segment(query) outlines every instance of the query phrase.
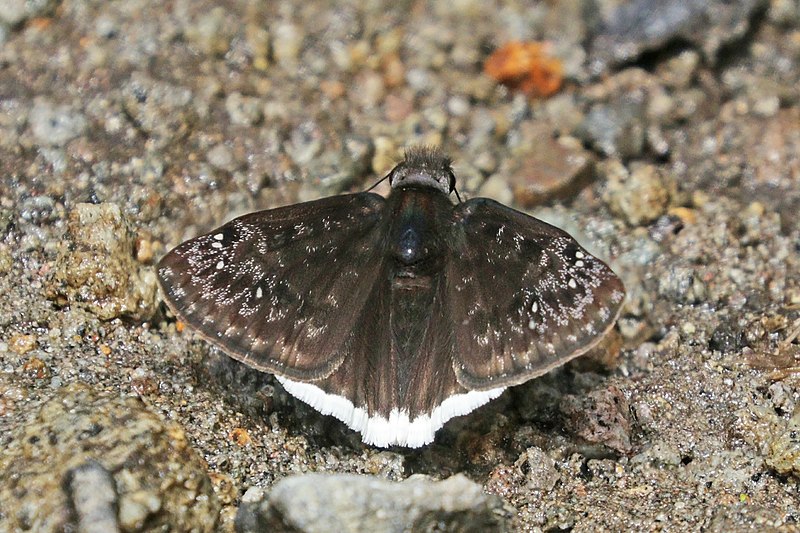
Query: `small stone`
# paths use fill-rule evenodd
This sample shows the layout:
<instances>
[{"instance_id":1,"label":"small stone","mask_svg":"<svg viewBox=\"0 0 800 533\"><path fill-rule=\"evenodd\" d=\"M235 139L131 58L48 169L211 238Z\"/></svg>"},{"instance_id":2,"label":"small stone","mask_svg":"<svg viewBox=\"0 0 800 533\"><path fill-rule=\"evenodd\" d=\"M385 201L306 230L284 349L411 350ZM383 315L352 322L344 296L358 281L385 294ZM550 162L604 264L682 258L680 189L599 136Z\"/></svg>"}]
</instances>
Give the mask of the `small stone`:
<instances>
[{"instance_id":1,"label":"small stone","mask_svg":"<svg viewBox=\"0 0 800 533\"><path fill-rule=\"evenodd\" d=\"M119 531L116 509L117 499L113 475L98 462L94 460L90 460L67 472L65 484L71 497L72 506L75 511L78 524L78 530L82 533L115 533Z\"/></svg>"},{"instance_id":2,"label":"small stone","mask_svg":"<svg viewBox=\"0 0 800 533\"><path fill-rule=\"evenodd\" d=\"M35 379L44 379L50 376L50 369L44 361L38 357L33 356L29 358L22 366L22 373L26 374Z\"/></svg>"},{"instance_id":3,"label":"small stone","mask_svg":"<svg viewBox=\"0 0 800 533\"><path fill-rule=\"evenodd\" d=\"M551 491L561 477L555 466L555 460L538 447L530 447L520 458L517 463L524 462L527 466L527 488L531 490L547 491Z\"/></svg>"},{"instance_id":4,"label":"small stone","mask_svg":"<svg viewBox=\"0 0 800 533\"><path fill-rule=\"evenodd\" d=\"M319 124L312 120L305 120L291 130L290 137L285 148L287 153L298 166L303 166L307 165L313 161L323 148L323 133L320 128Z\"/></svg>"},{"instance_id":5,"label":"small stone","mask_svg":"<svg viewBox=\"0 0 800 533\"><path fill-rule=\"evenodd\" d=\"M386 91L383 79L378 73L371 71L364 71L358 75L355 84L358 89L353 95L354 101L367 110L377 107L384 99Z\"/></svg>"},{"instance_id":6,"label":"small stone","mask_svg":"<svg viewBox=\"0 0 800 533\"><path fill-rule=\"evenodd\" d=\"M67 105L56 105L46 100L37 99L30 113L29 119L32 133L39 145L46 146L63 146L69 141L83 134L88 126L87 121L84 116Z\"/></svg>"},{"instance_id":7,"label":"small stone","mask_svg":"<svg viewBox=\"0 0 800 533\"><path fill-rule=\"evenodd\" d=\"M370 455L367 461L367 468L368 473L378 476L382 478L397 481L404 479L404 469L405 459L403 455L387 451L383 451Z\"/></svg>"},{"instance_id":8,"label":"small stone","mask_svg":"<svg viewBox=\"0 0 800 533\"><path fill-rule=\"evenodd\" d=\"M567 396L563 402L561 408L573 432L586 441L593 444L602 444L620 453L627 453L632 449L630 441L631 424L630 423L628 402L620 389L612 385L605 389L593 391L583 397Z\"/></svg>"},{"instance_id":9,"label":"small stone","mask_svg":"<svg viewBox=\"0 0 800 533\"><path fill-rule=\"evenodd\" d=\"M245 31L245 37L250 51L253 57L253 66L259 70L265 70L269 63L268 57L270 50L270 36L268 31L260 25L251 23L246 26Z\"/></svg>"},{"instance_id":10,"label":"small stone","mask_svg":"<svg viewBox=\"0 0 800 533\"><path fill-rule=\"evenodd\" d=\"M657 467L677 467L681 465L681 456L680 451L670 444L662 441L656 441L647 449L641 453L633 457L630 461L634 464L641 463L648 463Z\"/></svg>"},{"instance_id":11,"label":"small stone","mask_svg":"<svg viewBox=\"0 0 800 533\"><path fill-rule=\"evenodd\" d=\"M717 55L721 47L740 38L748 31L753 13L763 7L764 2L748 0L730 3L726 0L694 1L678 0L636 0L627 2L612 3L616 7L607 11L591 46L590 67L595 74L601 74L611 66L631 62L645 52L661 49L669 43L679 41L687 41L702 51L707 61L713 65L717 60Z\"/></svg>"},{"instance_id":12,"label":"small stone","mask_svg":"<svg viewBox=\"0 0 800 533\"><path fill-rule=\"evenodd\" d=\"M643 122L645 110L642 104L632 99L622 98L611 104L596 104L592 107L579 127L577 133L580 137L602 153L608 156L614 156L626 159L641 156L645 142L645 128Z\"/></svg>"},{"instance_id":13,"label":"small stone","mask_svg":"<svg viewBox=\"0 0 800 533\"><path fill-rule=\"evenodd\" d=\"M262 117L261 101L254 97L245 96L238 92L233 92L226 97L225 102L225 108L232 123L238 125L249 126L254 125L260 121Z\"/></svg>"},{"instance_id":14,"label":"small stone","mask_svg":"<svg viewBox=\"0 0 800 533\"><path fill-rule=\"evenodd\" d=\"M201 109L201 99L197 99L191 89L150 77L142 71L135 71L121 87L122 103L125 111L141 130L149 134L149 141L155 146L162 147L175 140L184 137L199 118Z\"/></svg>"},{"instance_id":15,"label":"small stone","mask_svg":"<svg viewBox=\"0 0 800 533\"><path fill-rule=\"evenodd\" d=\"M141 490L121 497L119 503L119 513L118 513L120 524L126 531L130 530L135 531L141 530L148 518L158 512L161 508L162 503L158 495L152 492Z\"/></svg>"},{"instance_id":16,"label":"small stone","mask_svg":"<svg viewBox=\"0 0 800 533\"><path fill-rule=\"evenodd\" d=\"M386 87L396 87L401 85L405 80L405 66L397 53L389 53L381 58L381 68L383 72L383 82Z\"/></svg>"},{"instance_id":17,"label":"small stone","mask_svg":"<svg viewBox=\"0 0 800 533\"><path fill-rule=\"evenodd\" d=\"M231 173L236 167L232 152L229 147L224 144L218 144L209 150L206 156L207 161L213 166L217 168Z\"/></svg>"},{"instance_id":18,"label":"small stone","mask_svg":"<svg viewBox=\"0 0 800 533\"><path fill-rule=\"evenodd\" d=\"M303 33L294 25L290 23L282 23L277 26L272 43L272 48L275 59L281 66L288 69L292 68L296 65L301 48L303 39Z\"/></svg>"},{"instance_id":19,"label":"small stone","mask_svg":"<svg viewBox=\"0 0 800 533\"><path fill-rule=\"evenodd\" d=\"M237 427L230 432L229 437L231 441L235 443L239 446L247 446L253 443L248 432L245 428Z\"/></svg>"},{"instance_id":20,"label":"small stone","mask_svg":"<svg viewBox=\"0 0 800 533\"><path fill-rule=\"evenodd\" d=\"M29 352L35 348L37 344L36 338L34 335L22 334L14 334L8 341L8 348L13 352L22 355Z\"/></svg>"},{"instance_id":21,"label":"small stone","mask_svg":"<svg viewBox=\"0 0 800 533\"><path fill-rule=\"evenodd\" d=\"M665 213L669 203L670 195L668 190L664 183L664 177L661 170L653 165L635 165L630 174L618 160L603 161L598 170L607 178L607 186L603 196L611 211L621 216L632 226L644 225L654 221Z\"/></svg>"},{"instance_id":22,"label":"small stone","mask_svg":"<svg viewBox=\"0 0 800 533\"><path fill-rule=\"evenodd\" d=\"M229 50L231 41L235 34L237 29L234 24L226 20L226 10L218 6L207 12L203 12L195 23L187 27L185 33L187 41L204 53L213 56L222 56Z\"/></svg>"},{"instance_id":23,"label":"small stone","mask_svg":"<svg viewBox=\"0 0 800 533\"><path fill-rule=\"evenodd\" d=\"M773 435L768 447L768 454L766 458L766 464L780 474L785 475L790 475L800 478L800 409L796 409L793 415L781 431Z\"/></svg>"},{"instance_id":24,"label":"small stone","mask_svg":"<svg viewBox=\"0 0 800 533\"><path fill-rule=\"evenodd\" d=\"M135 245L135 256L138 263L145 264L152 262L154 256L153 251L153 242L149 236L140 235L136 240Z\"/></svg>"},{"instance_id":25,"label":"small stone","mask_svg":"<svg viewBox=\"0 0 800 533\"><path fill-rule=\"evenodd\" d=\"M696 50L684 50L676 56L669 59L657 70L659 74L667 86L679 89L685 89L689 87L696 74L701 62L701 56Z\"/></svg>"},{"instance_id":26,"label":"small stone","mask_svg":"<svg viewBox=\"0 0 800 533\"><path fill-rule=\"evenodd\" d=\"M255 516L237 517L237 532L242 533L256 531L293 531L307 533L338 531L343 532L378 531L510 531L510 525L500 498L483 493L482 487L459 474L442 481L433 481L424 476L417 475L399 483L366 476L348 475L305 474L284 479L274 486L267 500L260 503Z\"/></svg>"},{"instance_id":27,"label":"small stone","mask_svg":"<svg viewBox=\"0 0 800 533\"><path fill-rule=\"evenodd\" d=\"M394 142L389 137L378 137L374 139L374 151L371 164L372 171L379 176L385 175L397 162L400 154Z\"/></svg>"},{"instance_id":28,"label":"small stone","mask_svg":"<svg viewBox=\"0 0 800 533\"><path fill-rule=\"evenodd\" d=\"M479 195L485 197L490 198L507 205L512 203L514 200L514 194L507 180L503 178L498 174L495 174L486 179L479 189Z\"/></svg>"},{"instance_id":29,"label":"small stone","mask_svg":"<svg viewBox=\"0 0 800 533\"><path fill-rule=\"evenodd\" d=\"M514 152L513 157L506 160L500 172L508 176L509 184L514 194L514 199L517 204L527 208L558 198L567 198L575 195L591 178L594 165L594 156L583 148L577 139L570 137L554 139L548 129L535 126L531 128L523 128L521 135L526 139Z\"/></svg>"},{"instance_id":30,"label":"small stone","mask_svg":"<svg viewBox=\"0 0 800 533\"><path fill-rule=\"evenodd\" d=\"M53 282L48 292L53 299L65 298L69 303L84 306L102 319L110 319L125 315L147 319L155 312L157 287L155 276L151 268L143 266L136 262L134 255L135 235L116 204L94 204L78 203L69 215L66 238L60 251L55 270Z\"/></svg>"}]
</instances>

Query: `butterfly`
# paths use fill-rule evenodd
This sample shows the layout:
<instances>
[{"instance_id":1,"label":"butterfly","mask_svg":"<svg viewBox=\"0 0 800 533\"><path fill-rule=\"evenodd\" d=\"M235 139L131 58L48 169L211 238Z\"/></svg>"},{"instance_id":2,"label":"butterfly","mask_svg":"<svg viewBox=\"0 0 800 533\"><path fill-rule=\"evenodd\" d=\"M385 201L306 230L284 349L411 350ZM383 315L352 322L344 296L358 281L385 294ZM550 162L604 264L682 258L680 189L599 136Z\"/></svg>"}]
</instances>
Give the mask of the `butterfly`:
<instances>
[{"instance_id":1,"label":"butterfly","mask_svg":"<svg viewBox=\"0 0 800 533\"><path fill-rule=\"evenodd\" d=\"M392 189L387 198L371 192L348 194L243 215L206 234L182 243L161 259L157 272L166 303L177 317L222 351L252 368L273 374L288 392L323 413L340 419L370 445L419 447L430 443L447 420L467 413L499 396L505 389L543 374L590 350L616 322L625 294L623 284L608 266L581 247L569 233L485 197L452 202L456 179L449 159L435 148L414 148L407 151L404 159L387 175Z\"/></svg>"}]
</instances>

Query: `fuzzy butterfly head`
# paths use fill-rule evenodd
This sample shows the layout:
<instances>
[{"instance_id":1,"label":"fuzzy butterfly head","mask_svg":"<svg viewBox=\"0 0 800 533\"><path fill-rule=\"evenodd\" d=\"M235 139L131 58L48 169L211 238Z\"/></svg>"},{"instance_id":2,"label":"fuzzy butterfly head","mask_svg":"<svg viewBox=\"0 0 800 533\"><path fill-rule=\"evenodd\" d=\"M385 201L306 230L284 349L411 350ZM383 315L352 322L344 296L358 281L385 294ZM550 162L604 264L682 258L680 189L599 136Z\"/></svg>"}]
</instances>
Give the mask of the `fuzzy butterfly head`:
<instances>
[{"instance_id":1,"label":"fuzzy butterfly head","mask_svg":"<svg viewBox=\"0 0 800 533\"><path fill-rule=\"evenodd\" d=\"M423 146L407 148L404 160L397 165L389 174L389 180L392 188L404 187L418 185L416 186L431 187L437 189L448 195L455 190L456 179L451 164L451 160L435 147Z\"/></svg>"}]
</instances>

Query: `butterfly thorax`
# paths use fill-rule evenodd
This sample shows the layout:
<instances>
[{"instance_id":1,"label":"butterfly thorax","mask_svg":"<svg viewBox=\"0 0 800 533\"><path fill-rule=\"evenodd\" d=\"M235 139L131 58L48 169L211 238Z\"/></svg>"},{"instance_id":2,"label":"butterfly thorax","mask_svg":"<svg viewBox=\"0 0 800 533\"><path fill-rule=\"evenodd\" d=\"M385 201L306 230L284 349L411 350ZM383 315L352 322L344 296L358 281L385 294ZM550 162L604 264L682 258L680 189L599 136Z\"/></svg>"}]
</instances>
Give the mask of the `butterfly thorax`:
<instances>
[{"instance_id":1,"label":"butterfly thorax","mask_svg":"<svg viewBox=\"0 0 800 533\"><path fill-rule=\"evenodd\" d=\"M449 226L447 222L453 207L448 197L440 191L429 187L410 186L399 189L390 196L387 203L387 209L391 213L387 253L397 267L394 271L394 279L415 278L433 275L441 271L446 253L447 244L445 234Z\"/></svg>"}]
</instances>

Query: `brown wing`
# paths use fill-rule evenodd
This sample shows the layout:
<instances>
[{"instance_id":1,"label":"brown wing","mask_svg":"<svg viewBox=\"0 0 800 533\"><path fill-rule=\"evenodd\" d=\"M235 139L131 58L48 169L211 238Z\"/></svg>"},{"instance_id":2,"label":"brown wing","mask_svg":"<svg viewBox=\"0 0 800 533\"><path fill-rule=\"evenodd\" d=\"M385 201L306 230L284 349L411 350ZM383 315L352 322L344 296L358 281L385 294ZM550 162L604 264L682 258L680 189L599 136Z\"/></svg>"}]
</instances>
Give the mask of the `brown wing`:
<instances>
[{"instance_id":1,"label":"brown wing","mask_svg":"<svg viewBox=\"0 0 800 533\"><path fill-rule=\"evenodd\" d=\"M447 272L455 332L455 369L460 383L469 389L481 390L518 384L540 375L584 353L598 342L616 321L624 298L622 281L600 260L592 256L569 235L557 228L488 199L477 198L455 206L453 257Z\"/></svg>"},{"instance_id":2,"label":"brown wing","mask_svg":"<svg viewBox=\"0 0 800 533\"><path fill-rule=\"evenodd\" d=\"M382 264L380 220L385 203L380 196L369 193L339 196L250 214L234 220L207 234L181 244L164 257L158 267L158 275L167 304L179 318L231 356L255 368L299 380L317 379L330 374L339 366L350 349L346 344L366 304Z\"/></svg>"}]
</instances>

